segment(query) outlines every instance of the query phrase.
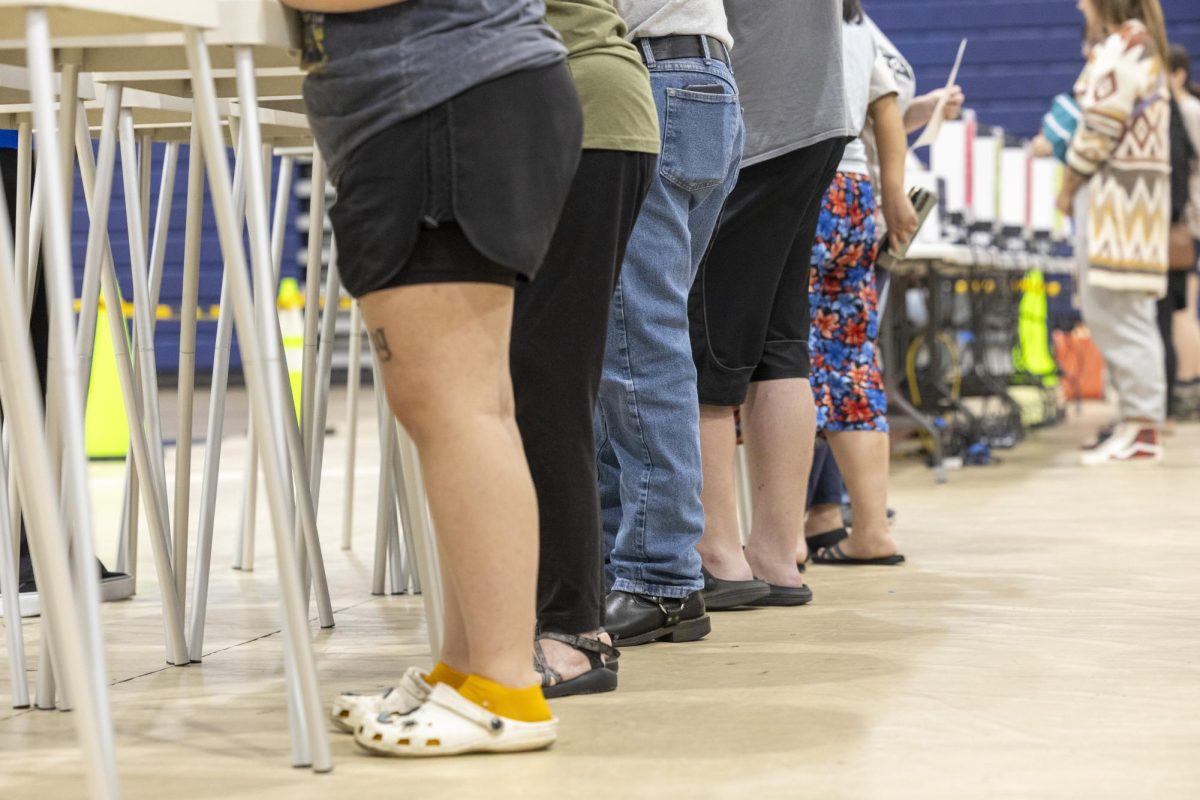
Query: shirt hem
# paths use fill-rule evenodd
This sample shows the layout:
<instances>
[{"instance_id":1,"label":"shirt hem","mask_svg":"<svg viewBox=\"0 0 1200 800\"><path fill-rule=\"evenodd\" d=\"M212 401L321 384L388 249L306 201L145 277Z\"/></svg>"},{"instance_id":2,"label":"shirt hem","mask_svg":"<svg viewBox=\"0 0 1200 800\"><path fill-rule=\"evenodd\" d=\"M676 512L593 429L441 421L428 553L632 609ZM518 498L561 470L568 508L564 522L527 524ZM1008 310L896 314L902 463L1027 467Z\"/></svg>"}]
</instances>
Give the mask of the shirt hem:
<instances>
[{"instance_id":1,"label":"shirt hem","mask_svg":"<svg viewBox=\"0 0 1200 800\"><path fill-rule=\"evenodd\" d=\"M582 150L610 150L647 153L654 155L660 155L661 145L659 139L650 139L642 137L598 136L590 137L585 135L582 145Z\"/></svg>"},{"instance_id":2,"label":"shirt hem","mask_svg":"<svg viewBox=\"0 0 1200 800\"><path fill-rule=\"evenodd\" d=\"M844 127L811 136L793 143L777 147L765 153L743 158L740 166L743 168L777 158L797 150L813 146L828 140L841 137L853 137L854 133L848 128Z\"/></svg>"}]
</instances>

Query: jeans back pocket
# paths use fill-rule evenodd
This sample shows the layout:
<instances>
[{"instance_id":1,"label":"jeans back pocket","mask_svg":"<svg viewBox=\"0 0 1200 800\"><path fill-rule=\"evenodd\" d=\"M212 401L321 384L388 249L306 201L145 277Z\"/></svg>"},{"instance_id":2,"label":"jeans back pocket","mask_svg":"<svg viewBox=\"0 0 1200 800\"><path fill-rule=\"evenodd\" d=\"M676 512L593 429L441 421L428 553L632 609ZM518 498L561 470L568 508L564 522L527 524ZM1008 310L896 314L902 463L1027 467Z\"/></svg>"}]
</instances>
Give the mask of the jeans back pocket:
<instances>
[{"instance_id":1,"label":"jeans back pocket","mask_svg":"<svg viewBox=\"0 0 1200 800\"><path fill-rule=\"evenodd\" d=\"M723 93L713 93L713 82L698 80L694 91L687 87L666 89L663 138L659 164L659 175L682 189L694 193L711 189L723 183L735 158L734 150L741 113L738 95L727 88Z\"/></svg>"}]
</instances>

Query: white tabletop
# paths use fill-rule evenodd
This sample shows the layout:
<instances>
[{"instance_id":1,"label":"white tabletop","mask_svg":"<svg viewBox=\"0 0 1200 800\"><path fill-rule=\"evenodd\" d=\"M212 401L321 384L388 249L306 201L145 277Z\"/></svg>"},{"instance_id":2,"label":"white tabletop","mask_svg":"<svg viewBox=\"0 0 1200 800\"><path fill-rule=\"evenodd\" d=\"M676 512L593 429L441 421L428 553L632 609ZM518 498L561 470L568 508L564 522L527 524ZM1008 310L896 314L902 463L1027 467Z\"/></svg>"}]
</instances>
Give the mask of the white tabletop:
<instances>
[{"instance_id":1,"label":"white tabletop","mask_svg":"<svg viewBox=\"0 0 1200 800\"><path fill-rule=\"evenodd\" d=\"M47 9L51 34L55 40L77 38L85 41L95 41L108 36L178 30L183 26L207 29L217 28L219 21L215 0L0 0L0 27L5 39L0 41L0 47L11 46L14 41L23 47L23 33L25 29L25 11L32 6Z\"/></svg>"}]
</instances>

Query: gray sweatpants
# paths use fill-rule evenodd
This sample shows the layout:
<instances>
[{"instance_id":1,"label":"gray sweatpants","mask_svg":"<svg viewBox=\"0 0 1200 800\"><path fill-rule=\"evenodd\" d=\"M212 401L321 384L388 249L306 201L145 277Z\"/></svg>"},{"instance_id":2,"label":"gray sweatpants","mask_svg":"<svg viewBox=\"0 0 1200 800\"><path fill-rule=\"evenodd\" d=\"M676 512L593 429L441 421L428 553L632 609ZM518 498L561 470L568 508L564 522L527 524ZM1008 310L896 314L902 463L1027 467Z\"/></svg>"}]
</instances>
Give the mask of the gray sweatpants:
<instances>
[{"instance_id":1,"label":"gray sweatpants","mask_svg":"<svg viewBox=\"0 0 1200 800\"><path fill-rule=\"evenodd\" d=\"M1118 395L1118 411L1120 420L1137 419L1164 420L1166 413L1166 383L1164 345L1157 324L1157 303L1150 294L1115 290L1090 285L1085 276L1080 291L1083 317L1106 364L1110 382Z\"/></svg>"}]
</instances>

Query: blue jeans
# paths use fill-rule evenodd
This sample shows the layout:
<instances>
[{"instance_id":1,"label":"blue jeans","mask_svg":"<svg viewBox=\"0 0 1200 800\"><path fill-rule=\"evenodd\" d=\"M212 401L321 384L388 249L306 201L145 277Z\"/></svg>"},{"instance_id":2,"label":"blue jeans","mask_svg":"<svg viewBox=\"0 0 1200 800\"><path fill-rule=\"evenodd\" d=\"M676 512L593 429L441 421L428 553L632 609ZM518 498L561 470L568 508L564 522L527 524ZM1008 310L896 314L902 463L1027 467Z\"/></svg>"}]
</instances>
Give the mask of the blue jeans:
<instances>
[{"instance_id":1,"label":"blue jeans","mask_svg":"<svg viewBox=\"0 0 1200 800\"><path fill-rule=\"evenodd\" d=\"M703 532L704 516L700 498L702 480L696 376L689 332L688 295L726 199L736 180L745 135L734 76L723 62L696 58L648 63L663 143L659 167L630 238L612 305L595 423L601 508L606 548L606 575L612 590L679 599L703 587L701 562L695 547Z\"/></svg>"}]
</instances>

